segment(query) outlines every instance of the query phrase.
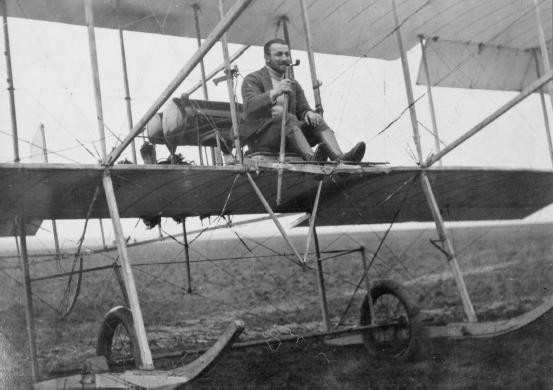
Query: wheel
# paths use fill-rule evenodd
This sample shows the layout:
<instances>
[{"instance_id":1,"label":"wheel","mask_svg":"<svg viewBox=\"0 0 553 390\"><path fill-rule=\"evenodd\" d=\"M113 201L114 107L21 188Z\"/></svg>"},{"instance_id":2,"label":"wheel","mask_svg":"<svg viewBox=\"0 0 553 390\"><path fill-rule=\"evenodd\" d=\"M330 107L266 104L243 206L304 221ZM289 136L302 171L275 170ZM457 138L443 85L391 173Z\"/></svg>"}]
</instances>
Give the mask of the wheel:
<instances>
[{"instance_id":1,"label":"wheel","mask_svg":"<svg viewBox=\"0 0 553 390\"><path fill-rule=\"evenodd\" d=\"M375 319L372 324L382 326L362 334L364 344L372 356L389 360L406 361L413 357L417 349L417 341L422 325L420 311L405 288L398 283L390 280L383 280L375 283L371 290L371 294ZM367 294L361 306L360 313L360 326L371 325L371 316Z\"/></svg>"},{"instance_id":2,"label":"wheel","mask_svg":"<svg viewBox=\"0 0 553 390\"><path fill-rule=\"evenodd\" d=\"M97 355L106 357L110 370L115 371L123 371L129 369L139 368L142 364L140 354L134 323L131 311L124 307L120 306L112 309L106 315L101 326L97 341L97 347L96 351Z\"/></svg>"}]
</instances>

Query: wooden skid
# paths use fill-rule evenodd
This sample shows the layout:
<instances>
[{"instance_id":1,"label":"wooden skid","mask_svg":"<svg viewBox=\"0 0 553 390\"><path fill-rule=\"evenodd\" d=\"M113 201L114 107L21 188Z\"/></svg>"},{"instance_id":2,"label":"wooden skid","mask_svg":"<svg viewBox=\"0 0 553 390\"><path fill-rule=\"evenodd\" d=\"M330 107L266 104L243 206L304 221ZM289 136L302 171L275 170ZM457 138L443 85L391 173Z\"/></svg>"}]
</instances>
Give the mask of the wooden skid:
<instances>
[{"instance_id":1,"label":"wooden skid","mask_svg":"<svg viewBox=\"0 0 553 390\"><path fill-rule=\"evenodd\" d=\"M150 388L162 388L167 389L176 388L197 378L204 373L215 364L240 336L244 329L244 322L237 320L232 322L227 329L219 339L210 349L197 359L191 363L182 367L172 370L162 371L127 371L121 374L108 372L92 374L88 377L81 375L75 375L71 376L38 383L34 385L34 389L87 388L127 388L131 387ZM88 382L85 386L84 382Z\"/></svg>"},{"instance_id":2,"label":"wooden skid","mask_svg":"<svg viewBox=\"0 0 553 390\"><path fill-rule=\"evenodd\" d=\"M538 319L553 309L553 296L550 296L540 305L526 313L514 318L492 322L470 323L451 323L444 326L427 326L423 327L421 337L426 338L445 338L458 339L477 338L494 337L503 335L520 329ZM325 344L336 346L342 346L357 345L364 344L360 335L348 335L348 336L327 340Z\"/></svg>"}]
</instances>

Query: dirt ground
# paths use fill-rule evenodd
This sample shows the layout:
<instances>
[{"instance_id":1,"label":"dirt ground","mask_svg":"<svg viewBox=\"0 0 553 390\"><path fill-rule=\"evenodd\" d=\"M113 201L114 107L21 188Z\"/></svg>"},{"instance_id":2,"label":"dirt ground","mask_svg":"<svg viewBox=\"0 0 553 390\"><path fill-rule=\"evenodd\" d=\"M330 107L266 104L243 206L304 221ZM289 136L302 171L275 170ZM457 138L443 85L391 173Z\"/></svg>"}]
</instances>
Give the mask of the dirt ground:
<instances>
[{"instance_id":1,"label":"dirt ground","mask_svg":"<svg viewBox=\"0 0 553 390\"><path fill-rule=\"evenodd\" d=\"M490 339L477 339L456 341L448 340L425 340L419 353L413 362L401 363L392 363L374 360L362 346L335 348L313 340L301 341L297 344L284 344L274 351L267 346L229 353L209 372L190 386L196 388L220 387L274 388L278 387L351 388L400 388L411 387L434 388L553 388L553 312L525 328L507 335Z\"/></svg>"},{"instance_id":2,"label":"dirt ground","mask_svg":"<svg viewBox=\"0 0 553 390\"><path fill-rule=\"evenodd\" d=\"M464 387L514 387L553 388L553 312L522 329L498 338L457 341L447 340L423 340L416 360L404 364L374 360L362 346L330 347L321 340L304 340L270 349L269 345L230 352L204 376L193 383L190 387L338 387L342 388L421 387L445 388ZM231 246L196 242L192 248L197 258L226 259L222 262L204 261L192 264L194 295L183 294L183 271L180 248L176 243L157 244L146 250L141 247L131 255L135 260L135 273L151 349L155 353L205 346L215 341L232 318L242 318L247 326L241 340L264 339L283 327L299 334L321 331L316 273L300 270L288 261L265 256L272 251L256 252L256 258L237 261L230 258L253 254L254 244L247 240L248 251L224 253L220 249ZM524 231L518 228L503 228L494 233L485 228L466 233L458 230L455 236L467 285L481 321L511 318L534 307L550 294L553 271L553 246L550 239L553 227L548 225ZM62 278L34 284L38 352L42 375L56 377L63 372L78 370L83 359L95 355L96 336L103 316L111 307L122 304L122 297L112 271L89 273L83 281L81 296L73 312L62 321L55 312L59 300L56 291L65 287ZM380 254L371 271L374 275L399 281L408 288L424 313L424 321L448 321L462 319L462 307L453 281L439 253L427 242L431 235L421 231L392 232L394 240ZM5 268L0 276L0 388L20 388L30 384L30 375L24 304L18 270ZM357 252L343 258L324 261L331 322L335 325L351 297L354 309L345 318L345 324L356 325L363 292L353 293L359 280L361 263ZM362 245L374 249L379 242L364 235L321 236L321 247L355 249ZM33 278L58 273L67 265L37 261L32 267ZM85 267L109 265L114 259L96 256ZM156 368L168 368L178 365L183 361L156 360ZM267 240L262 245L284 253L280 243ZM144 261L157 264L139 266Z\"/></svg>"}]
</instances>

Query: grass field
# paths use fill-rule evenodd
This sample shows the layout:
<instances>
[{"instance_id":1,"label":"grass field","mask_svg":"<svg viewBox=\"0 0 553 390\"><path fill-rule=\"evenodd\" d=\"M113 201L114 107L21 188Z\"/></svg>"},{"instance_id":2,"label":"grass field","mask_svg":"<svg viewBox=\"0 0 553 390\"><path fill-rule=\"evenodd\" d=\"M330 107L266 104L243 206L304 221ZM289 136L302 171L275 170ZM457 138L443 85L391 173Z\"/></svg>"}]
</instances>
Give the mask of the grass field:
<instances>
[{"instance_id":1,"label":"grass field","mask_svg":"<svg viewBox=\"0 0 553 390\"><path fill-rule=\"evenodd\" d=\"M267 339L283 333L303 334L322 330L315 264L311 261L306 269L297 266L290 256L277 256L290 251L277 236L248 239L237 229L234 240L207 233L191 245L191 275L193 292L189 294L182 245L172 240L129 249L151 348L154 353L206 346L214 342L232 319L243 319L247 327L241 339ZM392 364L376 361L361 347L331 348L318 341L304 341L272 350L267 346L232 352L198 382L198 386L362 386L423 386L427 387L510 386L553 387L553 320L550 314L522 331L491 340L449 341L426 340L418 359L413 363ZM542 224L467 228L452 229L460 266L480 321L510 318L537 306L551 292L553 277L553 225ZM430 226L425 230L392 230L375 257L383 232L321 234L319 238L322 251L357 250L364 245L371 267L369 273L372 279L393 279L405 285L422 310L424 321L441 323L464 320L462 305L444 255L428 242L437 235ZM113 269L84 274L81 293L73 312L65 319L58 319L67 279L63 277L33 283L34 302L41 373L45 376L77 368L85 358L95 354L96 337L103 317L110 308L124 303ZM4 261L0 276L1 344L0 376L5 384L24 384L29 374L23 288L20 284L21 276L15 261ZM360 303L365 293L364 284L355 291L363 272L360 251L337 257L332 253L323 253L323 264L331 324L355 325L358 321ZM33 259L32 278L61 273L71 269L73 260ZM85 269L113 264L117 254L112 253L85 256ZM303 251L305 237L297 236L293 239ZM155 365L168 367L179 362L159 361ZM351 309L344 315L344 309L351 300Z\"/></svg>"}]
</instances>

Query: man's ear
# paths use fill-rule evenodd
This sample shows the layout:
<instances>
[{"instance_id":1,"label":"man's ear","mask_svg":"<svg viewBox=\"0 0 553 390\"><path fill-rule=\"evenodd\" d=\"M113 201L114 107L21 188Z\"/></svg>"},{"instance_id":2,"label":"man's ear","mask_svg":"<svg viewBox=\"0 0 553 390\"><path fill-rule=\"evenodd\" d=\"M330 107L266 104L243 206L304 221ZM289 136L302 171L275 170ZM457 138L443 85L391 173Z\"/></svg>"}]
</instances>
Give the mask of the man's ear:
<instances>
[{"instance_id":1,"label":"man's ear","mask_svg":"<svg viewBox=\"0 0 553 390\"><path fill-rule=\"evenodd\" d=\"M270 61L269 55L268 57L266 54L264 55L265 63L269 63Z\"/></svg>"}]
</instances>

